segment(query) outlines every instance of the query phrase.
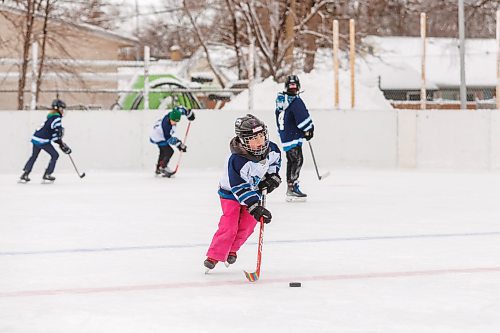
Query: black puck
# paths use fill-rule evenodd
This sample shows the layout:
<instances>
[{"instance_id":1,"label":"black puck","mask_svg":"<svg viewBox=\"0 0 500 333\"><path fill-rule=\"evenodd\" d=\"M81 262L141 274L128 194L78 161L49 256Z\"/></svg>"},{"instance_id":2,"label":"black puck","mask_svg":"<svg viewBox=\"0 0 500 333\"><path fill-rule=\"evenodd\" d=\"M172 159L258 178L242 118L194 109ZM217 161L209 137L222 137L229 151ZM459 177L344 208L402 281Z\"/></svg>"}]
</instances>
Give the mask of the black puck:
<instances>
[{"instance_id":1,"label":"black puck","mask_svg":"<svg viewBox=\"0 0 500 333\"><path fill-rule=\"evenodd\" d=\"M301 283L299 282L290 282L289 285L291 287L301 287Z\"/></svg>"}]
</instances>

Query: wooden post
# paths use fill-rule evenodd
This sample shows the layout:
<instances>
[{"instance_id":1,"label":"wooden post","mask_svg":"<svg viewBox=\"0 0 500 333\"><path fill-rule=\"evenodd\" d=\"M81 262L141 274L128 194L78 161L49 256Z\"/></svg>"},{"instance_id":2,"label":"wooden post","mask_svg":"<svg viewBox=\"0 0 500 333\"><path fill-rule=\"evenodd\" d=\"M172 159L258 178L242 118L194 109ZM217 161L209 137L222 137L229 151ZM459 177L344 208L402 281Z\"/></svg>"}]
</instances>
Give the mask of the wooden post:
<instances>
[{"instance_id":1,"label":"wooden post","mask_svg":"<svg viewBox=\"0 0 500 333\"><path fill-rule=\"evenodd\" d=\"M421 54L421 81L420 104L420 109L426 109L426 13L421 13L420 18L420 26L421 44L422 42L421 49L422 53Z\"/></svg>"},{"instance_id":2,"label":"wooden post","mask_svg":"<svg viewBox=\"0 0 500 333\"><path fill-rule=\"evenodd\" d=\"M349 54L350 64L351 98L351 108L355 108L355 23L354 19L350 19L349 22L349 29L350 47Z\"/></svg>"},{"instance_id":3,"label":"wooden post","mask_svg":"<svg viewBox=\"0 0 500 333\"><path fill-rule=\"evenodd\" d=\"M339 29L338 20L334 20L333 23L333 69L334 75L333 80L334 78L334 106L337 110L339 107L339 61L338 57L339 47Z\"/></svg>"},{"instance_id":4,"label":"wooden post","mask_svg":"<svg viewBox=\"0 0 500 333\"><path fill-rule=\"evenodd\" d=\"M254 112L253 111L253 93L254 71L254 63L255 41L253 35L250 39L249 51L248 58L248 89L249 93L248 100L248 108L250 113Z\"/></svg>"},{"instance_id":5,"label":"wooden post","mask_svg":"<svg viewBox=\"0 0 500 333\"><path fill-rule=\"evenodd\" d=\"M32 68L31 75L31 97L30 110L36 110L37 102L36 96L37 86L37 78L38 56L38 45L36 41L32 43L32 49L31 64Z\"/></svg>"},{"instance_id":6,"label":"wooden post","mask_svg":"<svg viewBox=\"0 0 500 333\"><path fill-rule=\"evenodd\" d=\"M143 90L144 100L144 104L143 108L145 111L149 110L149 68L150 54L150 50L149 46L145 46L144 49L144 86Z\"/></svg>"},{"instance_id":7,"label":"wooden post","mask_svg":"<svg viewBox=\"0 0 500 333\"><path fill-rule=\"evenodd\" d=\"M500 109L500 9L498 9L496 13L496 29L497 49L497 76L496 95L496 107L499 111Z\"/></svg>"},{"instance_id":8,"label":"wooden post","mask_svg":"<svg viewBox=\"0 0 500 333\"><path fill-rule=\"evenodd\" d=\"M458 0L458 21L459 39L460 73L460 110L467 110L466 82L465 63L465 23L464 4L464 0Z\"/></svg>"},{"instance_id":9,"label":"wooden post","mask_svg":"<svg viewBox=\"0 0 500 333\"><path fill-rule=\"evenodd\" d=\"M295 6L296 0L290 0L287 15L285 19L285 38L287 43L289 44L285 52L285 62L288 66L287 71L288 69L291 74L294 70L294 59L293 55L295 34L294 30L295 20Z\"/></svg>"}]
</instances>

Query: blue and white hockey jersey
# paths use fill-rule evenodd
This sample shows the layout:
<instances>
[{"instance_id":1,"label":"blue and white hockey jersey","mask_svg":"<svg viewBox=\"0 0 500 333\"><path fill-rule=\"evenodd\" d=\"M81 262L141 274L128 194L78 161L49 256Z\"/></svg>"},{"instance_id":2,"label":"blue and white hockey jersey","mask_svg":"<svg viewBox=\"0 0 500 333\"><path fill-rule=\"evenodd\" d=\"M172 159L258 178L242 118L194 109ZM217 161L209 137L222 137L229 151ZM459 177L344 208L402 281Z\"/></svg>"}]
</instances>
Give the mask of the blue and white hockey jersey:
<instances>
[{"instance_id":1,"label":"blue and white hockey jersey","mask_svg":"<svg viewBox=\"0 0 500 333\"><path fill-rule=\"evenodd\" d=\"M271 141L269 144L269 150L266 158L259 161L248 155L246 156L237 152L234 148L236 144L234 138L231 142L231 148L232 154L228 156L225 165L225 172L219 183L219 192L220 197L225 199L236 200L242 205L250 206L259 201L262 195L258 187L259 182L264 178L266 174L279 173L281 165L281 153L277 145Z\"/></svg>"},{"instance_id":2,"label":"blue and white hockey jersey","mask_svg":"<svg viewBox=\"0 0 500 333\"><path fill-rule=\"evenodd\" d=\"M304 132L313 129L314 127L310 114L300 96L294 96L283 93L279 93L276 100L276 107L275 111L278 130L284 151L287 151L297 146L301 146L304 140Z\"/></svg>"},{"instance_id":3,"label":"blue and white hockey jersey","mask_svg":"<svg viewBox=\"0 0 500 333\"><path fill-rule=\"evenodd\" d=\"M53 113L49 113L45 122L36 130L31 139L32 143L38 146L48 144L53 141L57 141L61 140L63 135L64 129L62 126L62 116L58 113Z\"/></svg>"},{"instance_id":4,"label":"blue and white hockey jersey","mask_svg":"<svg viewBox=\"0 0 500 333\"><path fill-rule=\"evenodd\" d=\"M169 116L170 112L163 117L163 118L158 120L153 127L150 137L150 141L155 144L159 146L174 145L178 144L179 139L174 136L175 135L176 125L171 125Z\"/></svg>"}]
</instances>

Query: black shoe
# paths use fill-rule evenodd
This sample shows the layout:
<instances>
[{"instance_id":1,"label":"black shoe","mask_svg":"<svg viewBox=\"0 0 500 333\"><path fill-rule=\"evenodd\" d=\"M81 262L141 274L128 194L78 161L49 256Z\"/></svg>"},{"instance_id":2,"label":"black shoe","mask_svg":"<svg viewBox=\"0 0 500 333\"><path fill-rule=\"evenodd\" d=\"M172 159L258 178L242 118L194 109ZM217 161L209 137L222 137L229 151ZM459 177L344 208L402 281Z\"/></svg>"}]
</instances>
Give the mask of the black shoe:
<instances>
[{"instance_id":1,"label":"black shoe","mask_svg":"<svg viewBox=\"0 0 500 333\"><path fill-rule=\"evenodd\" d=\"M208 258L204 261L204 265L207 269L211 269L210 270L214 268L218 261L210 258Z\"/></svg>"},{"instance_id":2,"label":"black shoe","mask_svg":"<svg viewBox=\"0 0 500 333\"><path fill-rule=\"evenodd\" d=\"M29 176L28 178L29 173L27 172L25 172L21 175L20 180L27 182L31 181L30 180Z\"/></svg>"},{"instance_id":3,"label":"black shoe","mask_svg":"<svg viewBox=\"0 0 500 333\"><path fill-rule=\"evenodd\" d=\"M294 183L296 184L290 185L289 184L288 189L286 195L292 197L303 198L307 197L307 194L304 193L300 190L298 182Z\"/></svg>"},{"instance_id":4,"label":"black shoe","mask_svg":"<svg viewBox=\"0 0 500 333\"><path fill-rule=\"evenodd\" d=\"M228 264L233 264L235 263L237 259L237 255L236 252L230 252L228 256L226 261L227 261Z\"/></svg>"},{"instance_id":5,"label":"black shoe","mask_svg":"<svg viewBox=\"0 0 500 333\"><path fill-rule=\"evenodd\" d=\"M45 173L43 176L43 180L52 181L52 182L56 180L56 178L46 172Z\"/></svg>"},{"instance_id":6,"label":"black shoe","mask_svg":"<svg viewBox=\"0 0 500 333\"><path fill-rule=\"evenodd\" d=\"M162 176L168 178L172 177L175 173L175 172L167 167L161 169Z\"/></svg>"}]
</instances>

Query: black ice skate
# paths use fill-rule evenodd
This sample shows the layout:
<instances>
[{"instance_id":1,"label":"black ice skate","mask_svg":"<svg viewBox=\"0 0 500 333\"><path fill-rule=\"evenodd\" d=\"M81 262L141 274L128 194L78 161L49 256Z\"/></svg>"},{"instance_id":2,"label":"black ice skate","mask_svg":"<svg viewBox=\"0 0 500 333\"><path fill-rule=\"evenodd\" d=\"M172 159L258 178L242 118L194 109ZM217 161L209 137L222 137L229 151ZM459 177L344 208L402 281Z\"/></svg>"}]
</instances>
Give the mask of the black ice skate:
<instances>
[{"instance_id":1,"label":"black ice skate","mask_svg":"<svg viewBox=\"0 0 500 333\"><path fill-rule=\"evenodd\" d=\"M300 190L298 182L294 183L296 184L290 185L289 183L286 195L286 201L289 202L302 202L306 201L307 195Z\"/></svg>"},{"instance_id":2,"label":"black ice skate","mask_svg":"<svg viewBox=\"0 0 500 333\"><path fill-rule=\"evenodd\" d=\"M19 182L22 183L26 183L30 181L29 174L28 172L24 172L20 177L20 178Z\"/></svg>"},{"instance_id":3,"label":"black ice skate","mask_svg":"<svg viewBox=\"0 0 500 333\"><path fill-rule=\"evenodd\" d=\"M225 263L224 263L226 267L230 267L228 266L235 263L237 259L237 255L236 252L230 252L227 258Z\"/></svg>"},{"instance_id":4,"label":"black ice skate","mask_svg":"<svg viewBox=\"0 0 500 333\"><path fill-rule=\"evenodd\" d=\"M56 179L55 177L50 174L46 172L45 172L42 178L44 183L47 182L47 183L51 183L55 181Z\"/></svg>"},{"instance_id":5,"label":"black ice skate","mask_svg":"<svg viewBox=\"0 0 500 333\"><path fill-rule=\"evenodd\" d=\"M170 178L176 173L167 167L161 169L162 177Z\"/></svg>"},{"instance_id":6,"label":"black ice skate","mask_svg":"<svg viewBox=\"0 0 500 333\"><path fill-rule=\"evenodd\" d=\"M211 258L207 258L204 262L204 266L206 267L205 275L206 274L211 270L214 268L218 261Z\"/></svg>"}]
</instances>

